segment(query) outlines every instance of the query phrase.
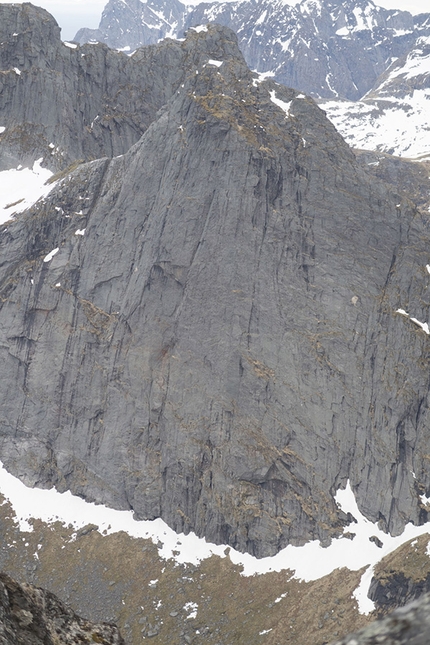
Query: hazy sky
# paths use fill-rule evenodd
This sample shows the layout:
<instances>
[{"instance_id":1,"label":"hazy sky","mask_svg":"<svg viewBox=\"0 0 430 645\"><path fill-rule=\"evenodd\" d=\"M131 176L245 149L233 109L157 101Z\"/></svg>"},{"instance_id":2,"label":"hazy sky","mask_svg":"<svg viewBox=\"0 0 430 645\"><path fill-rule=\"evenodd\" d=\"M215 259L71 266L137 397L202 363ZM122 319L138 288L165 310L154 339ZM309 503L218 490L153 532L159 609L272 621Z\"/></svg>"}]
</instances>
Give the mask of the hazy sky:
<instances>
[{"instance_id":1,"label":"hazy sky","mask_svg":"<svg viewBox=\"0 0 430 645\"><path fill-rule=\"evenodd\" d=\"M94 28L98 26L102 11L108 0L33 0L33 4L42 6L53 14L59 24L62 28L62 35L63 39L71 39L80 27L89 27ZM387 8L408 10L412 13L430 12L429 0L374 0L375 4ZM187 4L197 4L199 0L182 0ZM291 4L296 4L298 0L286 0ZM3 3L9 0L0 0Z\"/></svg>"}]
</instances>

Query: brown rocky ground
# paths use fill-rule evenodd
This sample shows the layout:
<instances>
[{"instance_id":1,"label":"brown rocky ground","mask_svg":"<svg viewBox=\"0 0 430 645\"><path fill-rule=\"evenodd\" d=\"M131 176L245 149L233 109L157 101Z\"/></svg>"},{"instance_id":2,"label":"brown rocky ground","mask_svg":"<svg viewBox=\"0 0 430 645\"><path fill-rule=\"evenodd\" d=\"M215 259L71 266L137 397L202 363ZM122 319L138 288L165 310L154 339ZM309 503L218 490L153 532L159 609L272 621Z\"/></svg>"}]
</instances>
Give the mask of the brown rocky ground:
<instances>
[{"instance_id":1,"label":"brown rocky ground","mask_svg":"<svg viewBox=\"0 0 430 645\"><path fill-rule=\"evenodd\" d=\"M6 501L0 508L0 568L21 581L26 580L52 591L84 617L97 622L104 621L117 623L128 645L139 645L149 637L154 644L185 645L203 643L213 645L285 644L308 645L310 633L314 645L321 645L361 627L372 618L358 614L356 602L351 597L359 582L362 571L351 572L343 569L314 582L306 583L293 579L289 572L273 573L245 578L230 560L213 557L196 566L184 566L160 559L157 547L150 540L134 539L123 533L103 536L91 525L79 531L73 540L73 530L60 524L48 525L38 520L33 521L34 532L20 533L10 505Z\"/></svg>"}]
</instances>

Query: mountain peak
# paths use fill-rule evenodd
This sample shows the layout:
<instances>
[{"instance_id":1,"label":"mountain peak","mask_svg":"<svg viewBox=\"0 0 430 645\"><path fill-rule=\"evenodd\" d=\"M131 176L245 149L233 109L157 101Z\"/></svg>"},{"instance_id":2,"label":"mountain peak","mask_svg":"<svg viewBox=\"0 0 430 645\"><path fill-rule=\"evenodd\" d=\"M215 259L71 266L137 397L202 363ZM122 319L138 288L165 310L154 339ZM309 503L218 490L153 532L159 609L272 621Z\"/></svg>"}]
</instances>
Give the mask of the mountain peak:
<instances>
[{"instance_id":1,"label":"mountain peak","mask_svg":"<svg viewBox=\"0 0 430 645\"><path fill-rule=\"evenodd\" d=\"M281 0L277 2L243 0L231 3L202 3L193 7L186 7L177 0L164 0L157 5L133 0L133 10L121 0L110 0L105 10L98 30L80 30L75 39L81 43L93 40L105 42L111 47L131 51L142 45L154 43L165 37L179 37L190 27L214 21L232 28L238 35L239 45L250 67L260 72L272 72L275 79L284 84L309 93L317 98L328 97L358 99L370 90L391 59L406 54L418 35L427 33L426 16L415 22L410 13L382 9L369 0L304 0L294 7Z\"/></svg>"}]
</instances>

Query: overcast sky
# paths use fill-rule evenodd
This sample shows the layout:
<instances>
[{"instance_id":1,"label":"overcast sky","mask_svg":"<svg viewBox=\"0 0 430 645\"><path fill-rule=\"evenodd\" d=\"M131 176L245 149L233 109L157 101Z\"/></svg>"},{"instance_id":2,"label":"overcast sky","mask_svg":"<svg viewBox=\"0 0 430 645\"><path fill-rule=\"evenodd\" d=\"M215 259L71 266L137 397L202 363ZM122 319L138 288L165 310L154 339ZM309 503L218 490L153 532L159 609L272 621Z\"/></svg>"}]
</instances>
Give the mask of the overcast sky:
<instances>
[{"instance_id":1,"label":"overcast sky","mask_svg":"<svg viewBox=\"0 0 430 645\"><path fill-rule=\"evenodd\" d=\"M80 27L89 27L94 28L98 26L102 11L108 0L33 0L33 3L43 7L53 14L62 29L62 35L63 39L71 39ZM408 10L412 13L430 12L429 0L374 0L375 4L388 8ZM187 4L197 4L199 0L182 0ZM286 0L291 4L296 4L298 0ZM9 1L7 0L0 0L1 3Z\"/></svg>"}]
</instances>

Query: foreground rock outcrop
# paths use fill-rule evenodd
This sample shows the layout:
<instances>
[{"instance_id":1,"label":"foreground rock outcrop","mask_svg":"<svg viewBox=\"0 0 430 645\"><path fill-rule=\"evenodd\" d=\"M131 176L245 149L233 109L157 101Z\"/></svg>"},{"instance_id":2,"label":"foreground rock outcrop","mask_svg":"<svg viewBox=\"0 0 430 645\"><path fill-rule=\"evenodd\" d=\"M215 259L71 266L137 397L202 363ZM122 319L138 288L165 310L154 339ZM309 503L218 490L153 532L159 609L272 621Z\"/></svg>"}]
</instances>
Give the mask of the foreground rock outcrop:
<instances>
[{"instance_id":1,"label":"foreground rock outcrop","mask_svg":"<svg viewBox=\"0 0 430 645\"><path fill-rule=\"evenodd\" d=\"M109 624L94 624L77 616L71 609L67 607L53 594L43 589L27 584L21 585L4 573L0 573L0 642L4 645L60 645L71 645L77 643L99 643L105 645L124 645L124 642L116 626Z\"/></svg>"},{"instance_id":2,"label":"foreground rock outcrop","mask_svg":"<svg viewBox=\"0 0 430 645\"><path fill-rule=\"evenodd\" d=\"M289 543L300 544L315 538L327 543L348 522L332 497L349 479L362 513L391 533L400 533L408 520L419 524L428 518L421 495L430 491L428 460L429 425L428 412L428 234L425 218L406 200L368 175L314 102L299 92L257 78L247 67L231 30L211 25L207 30L191 31L184 43L168 43L149 49L161 65L152 73L163 76L162 52L168 52L182 76L137 143L121 156L98 159L81 166L58 183L47 199L0 229L0 356L4 377L0 382L0 454L7 467L31 486L53 486L122 508L132 508L140 519L162 517L178 532L194 530L202 536L260 556L273 554ZM97 57L106 48L94 48L94 72L97 77Z\"/></svg>"},{"instance_id":3,"label":"foreground rock outcrop","mask_svg":"<svg viewBox=\"0 0 430 645\"><path fill-rule=\"evenodd\" d=\"M332 645L427 645L429 641L430 631L430 595L428 593L418 600L412 602L406 606L398 609L384 619L379 620L364 628L355 634L351 634Z\"/></svg>"}]
</instances>

